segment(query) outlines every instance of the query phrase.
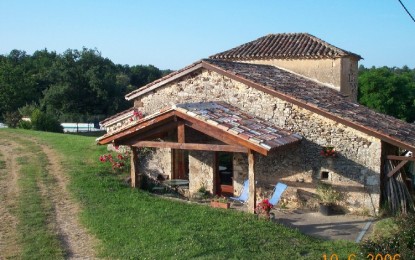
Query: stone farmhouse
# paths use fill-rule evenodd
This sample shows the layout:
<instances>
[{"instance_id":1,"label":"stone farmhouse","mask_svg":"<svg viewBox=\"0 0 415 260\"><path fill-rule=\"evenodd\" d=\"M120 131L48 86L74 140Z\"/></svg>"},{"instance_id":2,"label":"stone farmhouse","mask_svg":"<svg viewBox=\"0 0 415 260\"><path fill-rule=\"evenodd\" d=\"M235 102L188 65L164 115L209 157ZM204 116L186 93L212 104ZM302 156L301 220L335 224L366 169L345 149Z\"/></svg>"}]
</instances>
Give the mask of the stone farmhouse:
<instances>
[{"instance_id":1,"label":"stone farmhouse","mask_svg":"<svg viewBox=\"0 0 415 260\"><path fill-rule=\"evenodd\" d=\"M343 50L307 33L271 34L196 62L136 90L126 95L126 99L135 102L131 109L110 117L101 123L108 133L97 139L99 144L125 145L132 148L132 186L139 186L142 175L155 179L159 174L172 179L187 179L189 183L188 197L204 187L213 194L239 195L244 180L249 178L249 193L248 208L252 211L257 200L268 196L276 182L285 182L289 187L282 197L288 207L309 207L317 185L321 181L331 184L345 195L341 204L348 210L376 214L386 199L383 190L389 179L396 178L415 158L402 156L407 151L415 152L415 125L373 111L356 103L358 86L357 81L359 55ZM138 150L142 147L153 147L144 159L138 160ZM404 181L409 191L413 186L412 174L407 172ZM335 157L326 157L321 151L334 150ZM138 111L144 115L138 117Z\"/></svg>"}]
</instances>

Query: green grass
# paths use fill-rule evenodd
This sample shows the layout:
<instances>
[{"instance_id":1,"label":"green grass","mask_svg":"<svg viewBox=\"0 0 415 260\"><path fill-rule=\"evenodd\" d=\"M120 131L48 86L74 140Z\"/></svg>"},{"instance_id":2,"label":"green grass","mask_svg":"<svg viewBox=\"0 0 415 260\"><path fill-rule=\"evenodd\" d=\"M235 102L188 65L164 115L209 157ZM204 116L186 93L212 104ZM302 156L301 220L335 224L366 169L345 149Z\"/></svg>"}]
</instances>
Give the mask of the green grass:
<instances>
[{"instance_id":1,"label":"green grass","mask_svg":"<svg viewBox=\"0 0 415 260\"><path fill-rule=\"evenodd\" d=\"M42 183L47 187L53 184L53 180L49 176L46 171L46 157L34 143L20 140L16 137L15 139L31 152L29 154L18 158L18 163L21 167L19 173L20 177L18 182L20 191L18 199L17 216L19 221L18 228L18 232L20 236L22 247L22 259L63 259L63 251L56 233L50 225L52 217L53 211L52 207L47 195L41 193L38 183Z\"/></svg>"},{"instance_id":2,"label":"green grass","mask_svg":"<svg viewBox=\"0 0 415 260\"><path fill-rule=\"evenodd\" d=\"M303 235L296 230L290 229L278 224L257 220L253 215L231 210L219 210L204 206L168 200L152 196L145 192L127 187L119 176L112 175L108 166L99 162L98 156L106 152L106 147L96 146L93 138L89 137L36 132L8 130L2 130L7 135L15 134L33 136L50 145L65 157L64 168L68 170L71 180L70 190L81 203L84 209L81 216L83 223L102 242L99 248L100 257L113 258L157 259L174 258L186 259L191 258L216 259L234 258L239 259L321 259L322 255L335 253L342 259L347 259L348 254L357 252L357 244L344 241L325 241Z\"/></svg>"},{"instance_id":3,"label":"green grass","mask_svg":"<svg viewBox=\"0 0 415 260\"><path fill-rule=\"evenodd\" d=\"M373 231L370 238L375 240L381 238L390 237L394 236L397 229L398 229L398 225L393 217L388 217L390 218L385 218L380 220L375 223L373 227Z\"/></svg>"}]
</instances>

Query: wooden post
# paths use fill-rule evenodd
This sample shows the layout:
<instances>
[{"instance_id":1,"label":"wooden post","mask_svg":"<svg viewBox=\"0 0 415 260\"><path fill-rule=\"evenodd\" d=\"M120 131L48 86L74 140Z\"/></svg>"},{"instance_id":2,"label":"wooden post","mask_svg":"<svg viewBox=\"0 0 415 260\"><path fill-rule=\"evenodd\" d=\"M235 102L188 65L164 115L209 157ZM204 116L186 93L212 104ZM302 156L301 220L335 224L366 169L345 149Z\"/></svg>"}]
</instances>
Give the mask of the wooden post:
<instances>
[{"instance_id":1,"label":"wooden post","mask_svg":"<svg viewBox=\"0 0 415 260\"><path fill-rule=\"evenodd\" d=\"M178 131L178 143L185 143L185 126L183 122L181 121L179 121L177 129Z\"/></svg>"},{"instance_id":2,"label":"wooden post","mask_svg":"<svg viewBox=\"0 0 415 260\"><path fill-rule=\"evenodd\" d=\"M254 168L255 162L254 157L254 153L250 148L248 151L248 169L249 189L249 196L247 205L248 207L248 212L254 213L255 212L256 202L256 192L255 173Z\"/></svg>"},{"instance_id":3,"label":"wooden post","mask_svg":"<svg viewBox=\"0 0 415 260\"><path fill-rule=\"evenodd\" d=\"M138 152L137 148L133 147L131 147L131 156L130 160L131 164L131 173L130 171L131 177L131 187L136 188L134 187L140 186L140 182L138 174Z\"/></svg>"},{"instance_id":4,"label":"wooden post","mask_svg":"<svg viewBox=\"0 0 415 260\"><path fill-rule=\"evenodd\" d=\"M182 150L176 150L177 158L176 157L177 169L177 173L176 177L179 179L184 179L185 175L184 155L184 151ZM178 143L183 144L181 143L185 143L185 126L182 120L178 122L178 126L177 128L178 134L177 139L178 137Z\"/></svg>"}]
</instances>

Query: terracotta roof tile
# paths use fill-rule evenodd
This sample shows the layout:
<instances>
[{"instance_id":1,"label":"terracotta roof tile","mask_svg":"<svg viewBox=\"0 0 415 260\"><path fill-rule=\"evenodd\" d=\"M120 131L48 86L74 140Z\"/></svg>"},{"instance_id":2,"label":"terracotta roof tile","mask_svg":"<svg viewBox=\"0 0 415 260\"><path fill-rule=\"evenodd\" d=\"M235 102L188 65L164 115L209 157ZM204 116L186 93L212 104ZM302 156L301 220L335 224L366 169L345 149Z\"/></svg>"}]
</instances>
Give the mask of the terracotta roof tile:
<instances>
[{"instance_id":1,"label":"terracotta roof tile","mask_svg":"<svg viewBox=\"0 0 415 260\"><path fill-rule=\"evenodd\" d=\"M211 59L236 60L271 59L269 58L284 59L307 59L330 58L336 58L346 56L354 56L359 59L362 58L358 55L336 47L314 36L307 33L284 33L282 34L270 34L226 51L210 56Z\"/></svg>"},{"instance_id":2,"label":"terracotta roof tile","mask_svg":"<svg viewBox=\"0 0 415 260\"><path fill-rule=\"evenodd\" d=\"M186 109L186 114L199 119L202 114L206 121L213 120L219 124L215 126L221 129L257 145L260 145L268 150L300 141L303 138L297 134L293 134L285 130L272 125L262 120L243 112L239 109L224 102L201 102L197 103L176 104L176 108L180 108L180 112ZM271 129L274 131L271 135L261 130L266 130Z\"/></svg>"}]
</instances>

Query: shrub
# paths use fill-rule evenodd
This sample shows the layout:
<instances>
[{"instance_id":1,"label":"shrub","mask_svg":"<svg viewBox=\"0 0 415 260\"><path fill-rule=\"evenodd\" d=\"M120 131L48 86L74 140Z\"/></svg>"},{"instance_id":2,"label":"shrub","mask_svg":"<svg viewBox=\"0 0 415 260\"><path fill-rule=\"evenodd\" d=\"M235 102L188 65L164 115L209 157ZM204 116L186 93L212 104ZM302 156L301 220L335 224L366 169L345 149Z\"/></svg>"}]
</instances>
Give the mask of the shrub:
<instances>
[{"instance_id":1,"label":"shrub","mask_svg":"<svg viewBox=\"0 0 415 260\"><path fill-rule=\"evenodd\" d=\"M20 120L17 126L17 128L26 129L32 129L32 123L29 121Z\"/></svg>"},{"instance_id":2,"label":"shrub","mask_svg":"<svg viewBox=\"0 0 415 260\"><path fill-rule=\"evenodd\" d=\"M332 205L336 203L342 199L342 194L334 188L331 184L322 182L318 183L316 192L317 192L319 199L322 204L328 205Z\"/></svg>"},{"instance_id":3,"label":"shrub","mask_svg":"<svg viewBox=\"0 0 415 260\"><path fill-rule=\"evenodd\" d=\"M40 131L56 132L61 133L63 132L63 128L58 120L52 115L43 112L38 109L36 109L32 112L31 119L32 125L32 129Z\"/></svg>"},{"instance_id":4,"label":"shrub","mask_svg":"<svg viewBox=\"0 0 415 260\"><path fill-rule=\"evenodd\" d=\"M17 111L13 112L7 112L3 114L4 121L7 126L11 128L16 128L18 124L21 119L21 116L19 112Z\"/></svg>"},{"instance_id":5,"label":"shrub","mask_svg":"<svg viewBox=\"0 0 415 260\"><path fill-rule=\"evenodd\" d=\"M32 103L30 104L26 104L25 106L18 108L18 110L21 116L26 117L30 117L32 114L34 110L39 109L39 107L36 103Z\"/></svg>"},{"instance_id":6,"label":"shrub","mask_svg":"<svg viewBox=\"0 0 415 260\"><path fill-rule=\"evenodd\" d=\"M102 163L107 163L111 164L113 172L119 174L127 173L129 171L130 167L130 155L127 153L121 154L123 153L119 153L115 155L114 155L110 153L109 154L105 154L100 156L99 159Z\"/></svg>"},{"instance_id":7,"label":"shrub","mask_svg":"<svg viewBox=\"0 0 415 260\"><path fill-rule=\"evenodd\" d=\"M360 246L363 256L365 256L371 253L376 255L380 253L384 255L389 254L391 255L400 254L401 259L413 259L415 252L415 217L414 213L409 215L401 216L393 218L394 225L392 225L393 229L382 233L388 235L379 235L368 240L362 242Z\"/></svg>"}]
</instances>

